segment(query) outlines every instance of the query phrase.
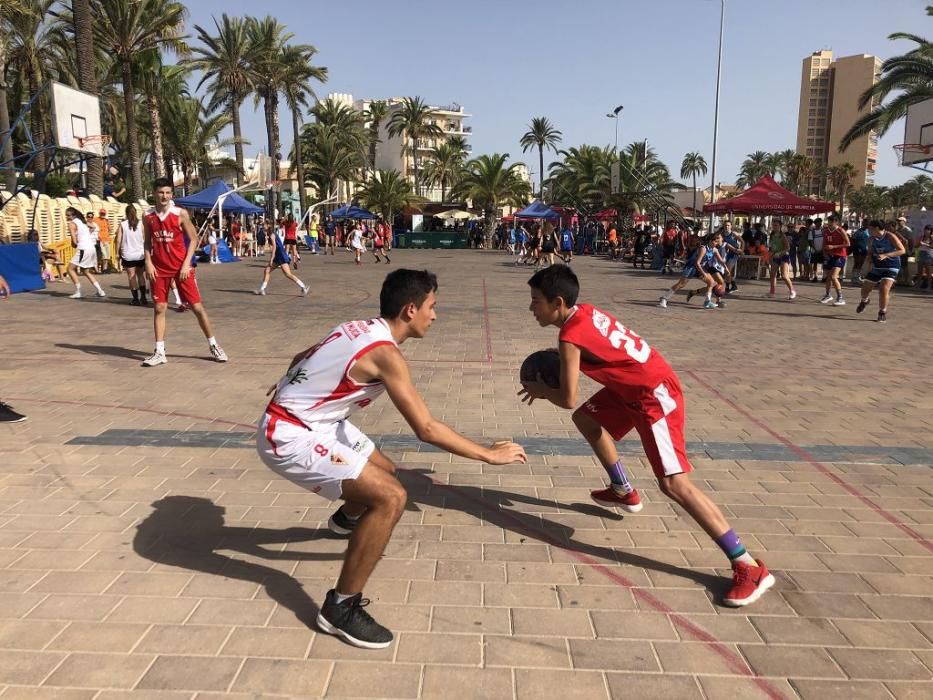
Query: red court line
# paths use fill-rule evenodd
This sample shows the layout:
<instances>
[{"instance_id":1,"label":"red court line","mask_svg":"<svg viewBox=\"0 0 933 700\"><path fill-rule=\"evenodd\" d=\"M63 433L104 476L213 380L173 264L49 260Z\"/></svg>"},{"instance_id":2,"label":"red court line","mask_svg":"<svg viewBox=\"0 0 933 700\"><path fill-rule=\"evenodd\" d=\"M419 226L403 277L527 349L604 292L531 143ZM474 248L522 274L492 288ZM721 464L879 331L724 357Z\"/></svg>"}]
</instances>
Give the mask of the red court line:
<instances>
[{"instance_id":1,"label":"red court line","mask_svg":"<svg viewBox=\"0 0 933 700\"><path fill-rule=\"evenodd\" d=\"M719 656L735 674L749 678L765 695L773 700L784 700L784 696L764 678L754 673L740 657L712 635L630 580L588 555L566 547L544 530L531 527L508 510L500 510L501 515L516 524L517 528L552 546L559 548L581 563L592 568L617 586L631 590L633 595L655 610L669 616L672 622L689 636L702 643ZM61 400L36 399L24 397L8 397L9 401L98 407L158 414L170 417L177 416L253 429L255 425L219 418L211 418L190 414L117 405ZM459 487L448 485L428 476L434 485L454 491L464 498L480 505L489 505L486 501Z\"/></svg>"},{"instance_id":2,"label":"red court line","mask_svg":"<svg viewBox=\"0 0 933 700\"><path fill-rule=\"evenodd\" d=\"M485 278L482 279L483 300L484 330L486 350L486 361L491 364L493 360L491 330L489 311L487 296L487 290Z\"/></svg>"},{"instance_id":3,"label":"red court line","mask_svg":"<svg viewBox=\"0 0 933 700\"><path fill-rule=\"evenodd\" d=\"M715 396L739 413L748 420L766 432L796 454L803 461L808 463L818 471L842 488L849 494L860 501L888 522L894 525L928 550L933 552L933 542L926 538L896 516L883 508L851 485L825 465L817 460L809 453L773 429L734 401L730 399L692 370L685 372Z\"/></svg>"}]
</instances>

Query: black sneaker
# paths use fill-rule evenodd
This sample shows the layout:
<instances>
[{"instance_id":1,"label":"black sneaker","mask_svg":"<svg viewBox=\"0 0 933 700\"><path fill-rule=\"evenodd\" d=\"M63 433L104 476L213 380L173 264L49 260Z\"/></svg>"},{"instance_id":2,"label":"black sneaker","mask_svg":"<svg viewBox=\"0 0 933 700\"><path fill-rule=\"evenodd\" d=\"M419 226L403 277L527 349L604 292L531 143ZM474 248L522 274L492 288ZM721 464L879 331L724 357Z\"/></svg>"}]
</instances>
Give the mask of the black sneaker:
<instances>
[{"instance_id":1,"label":"black sneaker","mask_svg":"<svg viewBox=\"0 0 933 700\"><path fill-rule=\"evenodd\" d=\"M348 536L352 533L360 518L353 519L347 516L343 511L341 505L330 517L327 524L329 530L335 534L343 536Z\"/></svg>"},{"instance_id":2,"label":"black sneaker","mask_svg":"<svg viewBox=\"0 0 933 700\"><path fill-rule=\"evenodd\" d=\"M879 311L878 314L877 318L877 322L882 323L886 323L886 312L882 311Z\"/></svg>"},{"instance_id":3,"label":"black sneaker","mask_svg":"<svg viewBox=\"0 0 933 700\"><path fill-rule=\"evenodd\" d=\"M375 621L363 608L371 602L359 593L341 603L336 603L336 594L334 590L329 590L315 623L323 632L340 637L353 646L369 649L378 649L387 647L394 641L392 632Z\"/></svg>"},{"instance_id":4,"label":"black sneaker","mask_svg":"<svg viewBox=\"0 0 933 700\"><path fill-rule=\"evenodd\" d=\"M688 304L692 299L696 292L692 290L687 291L686 300Z\"/></svg>"},{"instance_id":5,"label":"black sneaker","mask_svg":"<svg viewBox=\"0 0 933 700\"><path fill-rule=\"evenodd\" d=\"M861 300L856 309L856 313L862 313L867 306L871 301L867 299Z\"/></svg>"},{"instance_id":6,"label":"black sneaker","mask_svg":"<svg viewBox=\"0 0 933 700\"><path fill-rule=\"evenodd\" d=\"M14 411L12 407L0 400L0 423L18 423L27 420L26 416Z\"/></svg>"}]
</instances>

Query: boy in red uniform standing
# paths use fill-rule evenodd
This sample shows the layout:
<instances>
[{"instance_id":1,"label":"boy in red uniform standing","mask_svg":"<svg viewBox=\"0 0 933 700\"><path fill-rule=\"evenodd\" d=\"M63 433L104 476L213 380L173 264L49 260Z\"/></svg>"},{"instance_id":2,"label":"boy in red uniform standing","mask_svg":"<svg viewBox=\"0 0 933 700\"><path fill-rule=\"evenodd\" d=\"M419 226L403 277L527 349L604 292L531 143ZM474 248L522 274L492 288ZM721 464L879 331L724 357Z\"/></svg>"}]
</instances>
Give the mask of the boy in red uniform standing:
<instances>
[{"instance_id":1,"label":"boy in red uniform standing","mask_svg":"<svg viewBox=\"0 0 933 700\"><path fill-rule=\"evenodd\" d=\"M568 266L556 265L539 271L528 281L531 288L531 311L540 325L559 327L560 387L554 390L541 382L524 383L519 395L528 403L543 397L561 408L575 408L580 371L604 387L573 413L573 421L609 474L611 487L590 494L597 503L637 513L642 507L639 496L627 478L614 443L635 427L639 434L648 459L653 468L661 491L685 510L699 524L724 552L733 567L733 584L723 600L727 606L738 607L753 603L776 582L762 561L751 558L717 506L689 480L688 473L693 470L687 456L684 436L685 408L678 376L660 353L606 312L587 304L577 304L580 283Z\"/></svg>"},{"instance_id":2,"label":"boy in red uniform standing","mask_svg":"<svg viewBox=\"0 0 933 700\"><path fill-rule=\"evenodd\" d=\"M186 210L175 205L172 199L173 189L169 178L157 178L154 183L155 206L144 217L144 242L146 271L151 283L151 294L154 305L155 352L141 364L150 367L166 363L164 342L168 293L173 279L183 303L191 307L209 344L211 356L218 362L227 362L227 356L216 342L207 313L203 306L192 265L192 261L198 242L198 235Z\"/></svg>"}]
</instances>

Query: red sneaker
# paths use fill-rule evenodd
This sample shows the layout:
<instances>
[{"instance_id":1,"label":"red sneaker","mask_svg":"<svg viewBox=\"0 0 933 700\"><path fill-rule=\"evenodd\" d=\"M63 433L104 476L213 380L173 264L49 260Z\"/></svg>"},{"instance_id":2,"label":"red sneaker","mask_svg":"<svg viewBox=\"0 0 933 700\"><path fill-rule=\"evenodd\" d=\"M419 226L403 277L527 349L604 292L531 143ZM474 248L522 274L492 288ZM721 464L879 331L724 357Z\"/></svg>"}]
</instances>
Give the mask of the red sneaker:
<instances>
[{"instance_id":1,"label":"red sneaker","mask_svg":"<svg viewBox=\"0 0 933 700\"><path fill-rule=\"evenodd\" d=\"M731 607L741 607L749 605L758 600L776 581L762 561L756 560L757 566L753 566L737 561L733 563L733 585L724 598L724 604Z\"/></svg>"},{"instance_id":2,"label":"red sneaker","mask_svg":"<svg viewBox=\"0 0 933 700\"><path fill-rule=\"evenodd\" d=\"M627 494L619 494L610 486L608 488L591 492L591 498L600 505L606 507L618 507L630 513L636 513L642 510L643 505L636 489Z\"/></svg>"}]
</instances>

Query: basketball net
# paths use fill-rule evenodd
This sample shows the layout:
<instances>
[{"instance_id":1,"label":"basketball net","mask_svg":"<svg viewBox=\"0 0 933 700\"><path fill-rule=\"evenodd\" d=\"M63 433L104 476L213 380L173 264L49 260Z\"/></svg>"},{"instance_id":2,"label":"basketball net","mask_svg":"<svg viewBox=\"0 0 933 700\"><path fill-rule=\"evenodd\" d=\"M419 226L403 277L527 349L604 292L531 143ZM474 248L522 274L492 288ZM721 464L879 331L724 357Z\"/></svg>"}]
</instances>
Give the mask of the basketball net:
<instances>
[{"instance_id":1,"label":"basketball net","mask_svg":"<svg viewBox=\"0 0 933 700\"><path fill-rule=\"evenodd\" d=\"M112 141L112 137L109 135L100 134L98 135L90 135L83 137L74 137L78 145L81 149L88 147L92 147L96 146L97 155L103 157L107 147Z\"/></svg>"},{"instance_id":2,"label":"basketball net","mask_svg":"<svg viewBox=\"0 0 933 700\"><path fill-rule=\"evenodd\" d=\"M898 161L898 165L905 166L910 166L919 161L920 162L929 158L933 149L933 145L913 144L899 144L894 146ZM906 157L908 162L904 163Z\"/></svg>"}]
</instances>

